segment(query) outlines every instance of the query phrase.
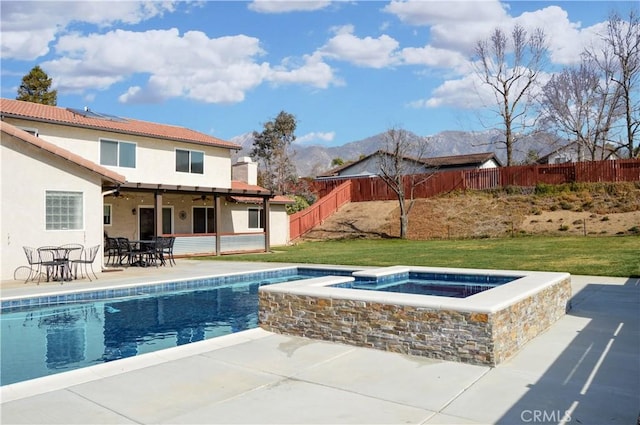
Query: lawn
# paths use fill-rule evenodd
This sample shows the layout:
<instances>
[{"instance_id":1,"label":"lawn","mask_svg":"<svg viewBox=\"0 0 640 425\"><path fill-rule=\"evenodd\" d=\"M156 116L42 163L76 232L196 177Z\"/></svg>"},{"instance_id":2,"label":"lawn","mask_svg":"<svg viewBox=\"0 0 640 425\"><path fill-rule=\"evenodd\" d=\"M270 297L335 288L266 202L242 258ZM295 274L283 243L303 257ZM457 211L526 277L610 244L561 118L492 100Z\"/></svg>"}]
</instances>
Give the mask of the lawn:
<instances>
[{"instance_id":1,"label":"lawn","mask_svg":"<svg viewBox=\"0 0 640 425\"><path fill-rule=\"evenodd\" d=\"M405 265L547 271L567 272L572 274L629 277L640 277L640 236L613 236L609 237L522 237L498 239L438 240L417 241L394 239L377 239L309 242L283 247L272 247L272 253L232 255L204 258L222 260L299 263L374 266Z\"/></svg>"}]
</instances>

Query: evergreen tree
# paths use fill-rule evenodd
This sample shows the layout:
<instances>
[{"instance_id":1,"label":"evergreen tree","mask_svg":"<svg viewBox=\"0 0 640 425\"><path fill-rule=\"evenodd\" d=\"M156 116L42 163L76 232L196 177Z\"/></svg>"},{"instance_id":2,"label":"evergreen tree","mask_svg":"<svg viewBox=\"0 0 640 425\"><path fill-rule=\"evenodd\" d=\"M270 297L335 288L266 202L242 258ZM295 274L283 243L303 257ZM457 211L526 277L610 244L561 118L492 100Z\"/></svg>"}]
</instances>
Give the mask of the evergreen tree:
<instances>
[{"instance_id":1,"label":"evergreen tree","mask_svg":"<svg viewBox=\"0 0 640 425\"><path fill-rule=\"evenodd\" d=\"M291 145L295 139L296 119L292 114L281 111L274 121L270 121L264 124L264 130L260 133L253 131L254 142L250 156L260 164L260 182L268 189L280 194L289 193L291 187L297 180L296 169L292 159L293 154L290 150Z\"/></svg>"},{"instance_id":2,"label":"evergreen tree","mask_svg":"<svg viewBox=\"0 0 640 425\"><path fill-rule=\"evenodd\" d=\"M52 106L56 106L57 102L57 90L51 90L52 80L37 64L29 73L22 78L22 82L18 90L16 99L18 100L48 105Z\"/></svg>"}]
</instances>

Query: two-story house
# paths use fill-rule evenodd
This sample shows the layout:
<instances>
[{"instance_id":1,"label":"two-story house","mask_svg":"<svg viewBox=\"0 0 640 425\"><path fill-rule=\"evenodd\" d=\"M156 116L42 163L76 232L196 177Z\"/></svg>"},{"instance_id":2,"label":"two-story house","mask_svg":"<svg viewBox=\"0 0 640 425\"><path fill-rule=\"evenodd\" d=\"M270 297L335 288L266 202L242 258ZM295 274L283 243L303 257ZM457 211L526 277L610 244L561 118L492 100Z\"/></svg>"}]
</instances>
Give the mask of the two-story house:
<instances>
[{"instance_id":1,"label":"two-story house","mask_svg":"<svg viewBox=\"0 0 640 425\"><path fill-rule=\"evenodd\" d=\"M231 152L240 149L238 145L185 128L96 113L91 111L51 106L0 98L1 138L0 161L0 221L1 279L11 279L16 268L27 263L22 247L80 243L86 246L102 244L105 236L145 239L161 235L175 235L174 255L217 254L245 251L263 251L288 242L288 218L285 207L290 200L257 186L257 165L248 158L242 158L232 165Z\"/></svg>"}]
</instances>

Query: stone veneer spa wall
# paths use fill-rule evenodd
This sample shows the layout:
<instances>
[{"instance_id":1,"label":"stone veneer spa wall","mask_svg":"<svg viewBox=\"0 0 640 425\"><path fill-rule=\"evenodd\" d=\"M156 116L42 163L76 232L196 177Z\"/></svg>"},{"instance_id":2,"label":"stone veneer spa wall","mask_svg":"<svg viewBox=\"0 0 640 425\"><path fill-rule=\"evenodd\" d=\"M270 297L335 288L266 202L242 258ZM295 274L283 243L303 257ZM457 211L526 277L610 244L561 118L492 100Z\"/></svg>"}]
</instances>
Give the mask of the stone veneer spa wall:
<instances>
[{"instance_id":1,"label":"stone veneer spa wall","mask_svg":"<svg viewBox=\"0 0 640 425\"><path fill-rule=\"evenodd\" d=\"M259 325L268 331L445 360L492 366L499 364L513 355L526 343L549 327L568 311L571 294L570 278L568 274L541 273L549 278L547 282L530 285L524 282L505 285L465 299L444 300L440 297L403 294L381 295L373 292L326 287L333 284L330 277L312 279L313 284L306 286L301 282L261 287L259 291ZM523 291L516 291L519 283Z\"/></svg>"}]
</instances>

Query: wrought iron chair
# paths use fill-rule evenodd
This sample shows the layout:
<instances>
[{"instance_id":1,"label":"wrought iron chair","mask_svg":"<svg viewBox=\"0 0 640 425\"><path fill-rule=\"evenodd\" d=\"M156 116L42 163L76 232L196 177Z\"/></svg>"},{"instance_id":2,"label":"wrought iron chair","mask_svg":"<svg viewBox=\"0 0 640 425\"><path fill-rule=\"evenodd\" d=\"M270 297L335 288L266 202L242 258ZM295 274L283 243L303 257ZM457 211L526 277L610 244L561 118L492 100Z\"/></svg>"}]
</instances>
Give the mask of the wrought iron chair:
<instances>
[{"instance_id":1,"label":"wrought iron chair","mask_svg":"<svg viewBox=\"0 0 640 425\"><path fill-rule=\"evenodd\" d=\"M162 255L164 256L166 254L170 265L172 266L176 264L175 261L173 251L175 240L175 236L171 236L169 237L165 237L165 243L163 247L163 251Z\"/></svg>"},{"instance_id":2,"label":"wrought iron chair","mask_svg":"<svg viewBox=\"0 0 640 425\"><path fill-rule=\"evenodd\" d=\"M170 237L162 237L160 236L156 238L156 255L160 261L161 265L165 266L167 261L168 257L170 242ZM167 254L167 256L164 255Z\"/></svg>"},{"instance_id":3,"label":"wrought iron chair","mask_svg":"<svg viewBox=\"0 0 640 425\"><path fill-rule=\"evenodd\" d=\"M107 258L105 262L106 265L112 265L114 266L118 264L120 258L119 254L119 250L118 239L110 237L105 237L105 254Z\"/></svg>"},{"instance_id":4,"label":"wrought iron chair","mask_svg":"<svg viewBox=\"0 0 640 425\"><path fill-rule=\"evenodd\" d=\"M26 283L30 280L35 280L36 276L38 277L38 285L40 281L41 270L42 264L38 250L36 248L25 246L23 246L23 249L27 258L28 264L28 273L25 283Z\"/></svg>"},{"instance_id":5,"label":"wrought iron chair","mask_svg":"<svg viewBox=\"0 0 640 425\"><path fill-rule=\"evenodd\" d=\"M40 260L40 270L45 267L47 283L51 279L64 279L65 268L68 267L68 262L63 251L57 246L42 246L37 249ZM41 274L40 272L38 278L38 283L40 282Z\"/></svg>"},{"instance_id":6,"label":"wrought iron chair","mask_svg":"<svg viewBox=\"0 0 640 425\"><path fill-rule=\"evenodd\" d=\"M101 245L97 245L93 246L87 250L84 250L81 258L72 260L72 264L74 265L75 272L75 276L77 279L77 268L81 268L84 264L85 274L91 282L92 281L89 275L87 267L89 265L94 276L97 281L98 278L93 268L93 264Z\"/></svg>"},{"instance_id":7,"label":"wrought iron chair","mask_svg":"<svg viewBox=\"0 0 640 425\"><path fill-rule=\"evenodd\" d=\"M137 254L134 248L130 242L128 238L119 237L117 238L118 250L118 261L119 265L130 265L136 261Z\"/></svg>"}]
</instances>

